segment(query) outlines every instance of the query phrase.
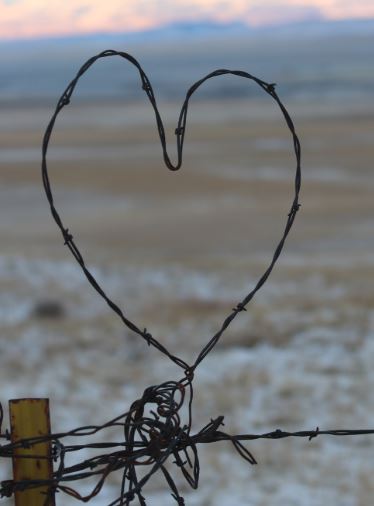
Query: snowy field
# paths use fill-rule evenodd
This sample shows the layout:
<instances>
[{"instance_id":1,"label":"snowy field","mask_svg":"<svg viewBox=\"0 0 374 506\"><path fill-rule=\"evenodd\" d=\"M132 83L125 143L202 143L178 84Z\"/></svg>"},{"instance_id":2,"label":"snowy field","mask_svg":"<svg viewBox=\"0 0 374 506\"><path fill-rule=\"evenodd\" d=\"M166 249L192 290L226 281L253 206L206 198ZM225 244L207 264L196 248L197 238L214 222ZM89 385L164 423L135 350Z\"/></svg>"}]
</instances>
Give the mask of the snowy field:
<instances>
[{"instance_id":1,"label":"snowy field","mask_svg":"<svg viewBox=\"0 0 374 506\"><path fill-rule=\"evenodd\" d=\"M213 417L225 415L226 431L232 433L265 432L279 428L287 430L371 427L373 423L373 395L374 317L370 300L352 299L360 294L360 282L347 288L342 281L331 280L332 273L341 275L353 266L342 264L337 267L319 267L317 272L309 272L299 281L270 282L249 313L242 318L228 334L227 339L202 365L197 375L194 428L199 429ZM179 370L124 331L114 317L87 287L77 268L71 263L3 257L0 264L1 283L8 289L1 297L2 335L8 337L0 342L2 362L1 383L6 385L6 397L50 396L53 428L59 431L90 423L100 424L125 411L147 385L181 377ZM321 505L326 503L348 505L367 504L372 491L373 439L368 436L340 439L319 437L311 443L305 440L257 441L248 445L260 464L249 468L226 442L201 450L201 486L197 492L189 492L187 485L182 488L189 504L272 504ZM159 335L170 334L164 340L187 356L197 352L197 335L204 339L212 333L212 324L243 288L243 283L182 269L143 270L140 276L134 269L113 268L95 271L111 290L117 300L132 300L132 311L138 316L153 312L158 292L174 300L175 308L167 306L168 316L153 326ZM35 293L53 293L53 299L61 301L61 315L53 318L38 315L34 300ZM172 504L161 480L157 477L146 487L150 504ZM293 271L310 270L310 265L290 261L283 266L292 277ZM113 485L92 504L105 504L116 491ZM182 291L174 298L180 279L184 279ZM61 504L71 505L73 501L58 497ZM172 339L167 324L171 319L173 328ZM366 259L368 269L372 270L374 266ZM300 300L300 282L304 299Z\"/></svg>"}]
</instances>

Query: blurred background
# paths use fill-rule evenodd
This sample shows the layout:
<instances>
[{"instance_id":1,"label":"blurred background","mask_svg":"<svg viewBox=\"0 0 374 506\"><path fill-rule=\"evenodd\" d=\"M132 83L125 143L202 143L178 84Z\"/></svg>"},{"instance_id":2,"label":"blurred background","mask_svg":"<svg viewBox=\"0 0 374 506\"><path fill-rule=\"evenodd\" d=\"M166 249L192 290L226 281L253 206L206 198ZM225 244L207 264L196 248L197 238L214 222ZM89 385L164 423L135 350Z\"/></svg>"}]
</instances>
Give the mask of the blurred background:
<instances>
[{"instance_id":1,"label":"blurred background","mask_svg":"<svg viewBox=\"0 0 374 506\"><path fill-rule=\"evenodd\" d=\"M102 423L125 411L147 386L182 377L180 370L126 329L91 288L73 260L51 218L40 177L42 135L60 96L81 65L91 56L106 49L126 51L139 60L152 83L166 130L170 157L176 160L175 128L186 90L197 80L217 68L241 69L273 84L291 114L301 141L303 177L301 208L283 254L269 281L226 333L217 347L199 367L195 381L194 430L198 430L212 419L224 414L227 433L240 433L282 430L374 428L374 230L373 169L374 147L374 5L372 1L314 0L257 1L181 0L115 1L1 0L0 5L0 400L6 409L8 398L50 396L53 431L58 432L93 423ZM268 264L285 224L291 203L295 165L290 134L276 103L252 82L226 75L207 82L191 100L185 141L184 166L174 174L164 167L154 116L134 67L117 57L99 61L80 81L70 105L59 114L48 155L52 186L60 213L101 285L139 327L146 328L174 353L191 362L228 313L252 288ZM199 489L193 492L181 478L176 478L188 505L367 506L373 503L374 437L334 439L255 441L248 446L260 464L250 469L227 443L199 449L202 469ZM155 476L144 490L150 505L174 504L164 480ZM119 478L114 477L93 505L107 504L117 497ZM0 479L10 479L10 468L1 464ZM58 495L58 504L70 506L74 500ZM81 483L80 491L88 491L92 484Z\"/></svg>"}]
</instances>

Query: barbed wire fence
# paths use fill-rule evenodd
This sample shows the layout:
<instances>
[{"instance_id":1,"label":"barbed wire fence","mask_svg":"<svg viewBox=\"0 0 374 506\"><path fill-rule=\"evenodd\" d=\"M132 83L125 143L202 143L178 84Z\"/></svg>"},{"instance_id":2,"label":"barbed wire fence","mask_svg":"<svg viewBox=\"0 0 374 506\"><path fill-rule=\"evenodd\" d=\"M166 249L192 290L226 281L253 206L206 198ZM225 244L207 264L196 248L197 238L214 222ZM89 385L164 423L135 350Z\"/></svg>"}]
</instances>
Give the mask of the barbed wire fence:
<instances>
[{"instance_id":1,"label":"barbed wire fence","mask_svg":"<svg viewBox=\"0 0 374 506\"><path fill-rule=\"evenodd\" d=\"M107 506L126 506L136 499L141 506L146 505L143 488L156 473L162 474L171 493L178 505L185 505L184 500L179 491L174 474L166 464L171 460L187 482L194 489L198 488L200 473L198 446L223 441L230 441L240 457L253 466L258 462L244 443L260 439L306 438L310 441L319 436L348 436L374 434L374 429L342 430L322 430L318 428L305 431L287 432L279 429L263 434L241 434L231 435L223 431L224 415L213 418L199 431L192 434L194 389L193 384L195 371L214 348L234 319L242 312L269 277L281 253L300 206L299 199L301 184L301 156L300 143L291 117L275 91L275 84L266 82L244 71L238 70L219 69L210 73L191 86L183 103L175 131L177 143L177 162L173 165L167 151L165 130L150 81L137 60L128 53L108 50L93 56L84 64L62 94L44 135L42 149L42 180L52 215L63 237L64 242L81 268L90 284L122 321L126 327L182 369L181 378L146 388L141 397L133 402L128 411L100 425L87 425L64 432L12 441L9 431L3 429L4 421L4 412L0 403L0 454L0 458L10 459L26 457L17 456L17 449L31 448L43 442L51 445L51 457L28 455L28 458L51 458L55 463L53 475L50 480L5 480L0 483L0 497L10 497L19 491L47 487L45 495L45 506L51 504L56 492L62 492L79 501L88 502L99 494L111 474L121 472L122 479L118 497ZM228 314L215 334L207 341L191 364L171 353L146 329L132 321L118 305L110 298L89 269L72 234L63 222L55 205L47 165L47 153L51 137L58 115L69 103L80 78L98 59L119 56L135 66L139 74L141 85L153 108L165 163L169 170L175 171L181 168L189 102L195 91L207 80L227 74L248 79L256 84L277 103L292 137L296 165L292 200L283 232L268 266L253 288ZM89 449L95 451L95 455L72 465L67 465L67 457ZM82 494L73 484L88 478L95 479L95 484L90 493ZM114 430L119 433L118 441L91 442L92 436L99 434L104 438L105 432ZM72 444L70 438L77 438L77 444Z\"/></svg>"}]
</instances>

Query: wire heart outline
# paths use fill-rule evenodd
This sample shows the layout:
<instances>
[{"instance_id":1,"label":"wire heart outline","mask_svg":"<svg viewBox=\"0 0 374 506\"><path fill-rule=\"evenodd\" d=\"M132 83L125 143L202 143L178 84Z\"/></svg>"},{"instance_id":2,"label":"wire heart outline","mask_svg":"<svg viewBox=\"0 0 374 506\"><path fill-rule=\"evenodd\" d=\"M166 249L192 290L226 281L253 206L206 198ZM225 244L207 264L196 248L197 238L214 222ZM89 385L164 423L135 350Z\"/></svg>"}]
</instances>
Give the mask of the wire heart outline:
<instances>
[{"instance_id":1,"label":"wire heart outline","mask_svg":"<svg viewBox=\"0 0 374 506\"><path fill-rule=\"evenodd\" d=\"M150 81L138 61L128 53L114 50L106 50L87 60L78 71L74 79L70 82L58 101L54 112L48 124L43 137L42 146L42 163L41 168L43 185L49 203L52 216L61 232L64 239L64 243L69 249L91 285L121 319L127 328L143 338L149 346L153 346L184 370L186 378L192 378L196 368L212 350L218 342L224 332L239 313L246 310L246 306L265 283L272 271L283 249L287 237L291 229L300 206L299 197L301 186L301 147L293 122L287 110L276 93L274 83L268 83L242 70L217 69L196 82L187 91L179 116L177 127L175 131L177 139L177 163L173 165L167 151L165 130ZM142 330L128 318L116 303L109 297L90 271L72 235L64 224L55 205L47 167L47 154L51 136L57 117L61 110L69 104L77 83L81 77L98 59L119 56L131 63L137 68L140 76L142 88L146 93L154 111L165 164L169 170L174 171L178 170L182 167L183 150L189 102L192 95L205 81L214 77L229 74L248 79L256 83L269 95L273 98L278 105L282 113L292 137L296 164L294 183L294 191L290 210L288 214L283 234L273 254L270 264L261 276L252 290L236 305L225 319L219 329L203 347L192 366L177 356L170 353L146 328Z\"/></svg>"}]
</instances>

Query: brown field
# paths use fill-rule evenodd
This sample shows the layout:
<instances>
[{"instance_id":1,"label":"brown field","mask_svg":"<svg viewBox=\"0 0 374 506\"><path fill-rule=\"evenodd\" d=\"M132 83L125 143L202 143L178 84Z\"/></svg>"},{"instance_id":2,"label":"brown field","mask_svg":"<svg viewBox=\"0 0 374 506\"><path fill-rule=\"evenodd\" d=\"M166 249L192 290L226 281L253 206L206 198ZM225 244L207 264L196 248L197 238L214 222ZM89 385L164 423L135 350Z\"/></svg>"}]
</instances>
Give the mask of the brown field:
<instances>
[{"instance_id":1,"label":"brown field","mask_svg":"<svg viewBox=\"0 0 374 506\"><path fill-rule=\"evenodd\" d=\"M184 165L179 172L171 173L164 166L152 112L148 104L74 103L62 113L50 146L49 167L58 209L65 224L108 291L141 327L146 327L175 353L191 360L235 304L242 299L265 268L280 237L291 205L295 165L290 135L275 105L257 102L192 103L185 141ZM372 361L374 357L374 177L374 106L287 103L301 141L303 177L300 211L281 259L267 285L225 335L210 358L202 363L196 382L196 429L222 413L229 432L263 432L274 429L352 428L374 426L374 409ZM53 108L37 104L7 106L0 117L0 235L1 239L0 302L1 403L12 397L50 395L58 428L90 423L100 400L102 422L125 409L147 385L180 377L180 372L132 336L109 311L72 264L72 259L50 216L40 177L40 140ZM361 439L259 442L249 445L261 465L249 470L231 450L221 445L203 452L203 477L197 503L186 487L187 503L205 505L231 504L272 505L308 505L370 506L373 497L374 437ZM174 132L179 105L161 104L171 157L175 160ZM45 300L60 303L63 315L43 319L36 309ZM164 483L156 479L150 490L154 504L165 504ZM227 466L232 466L234 477L227 479ZM246 489L249 475L252 496Z\"/></svg>"}]
</instances>

